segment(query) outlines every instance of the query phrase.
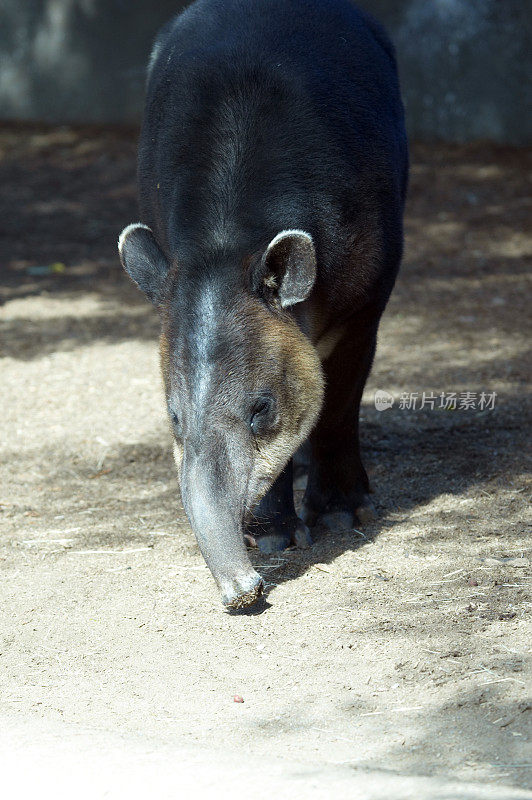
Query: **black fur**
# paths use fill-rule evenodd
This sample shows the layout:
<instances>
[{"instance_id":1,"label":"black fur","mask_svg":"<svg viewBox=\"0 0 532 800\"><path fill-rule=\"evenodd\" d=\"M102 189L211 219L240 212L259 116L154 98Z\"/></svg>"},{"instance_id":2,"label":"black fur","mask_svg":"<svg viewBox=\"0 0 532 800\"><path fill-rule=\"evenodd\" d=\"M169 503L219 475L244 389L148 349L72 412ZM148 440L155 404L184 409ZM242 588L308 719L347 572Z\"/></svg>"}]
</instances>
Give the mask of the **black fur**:
<instances>
[{"instance_id":1,"label":"black fur","mask_svg":"<svg viewBox=\"0 0 532 800\"><path fill-rule=\"evenodd\" d=\"M153 230L162 248L189 273L214 269L223 252L238 271L242 256L263 250L278 232L288 227L309 231L315 242L318 266L318 286L336 311L343 313L370 297L383 307L392 287L402 247L402 211L407 177L407 145L393 49L382 28L348 0L199 0L161 31L157 43L159 50L148 79L146 109L139 150L139 181L142 218ZM378 231L383 250L378 264L365 266L361 275L345 269L353 236L369 219Z\"/></svg>"}]
</instances>

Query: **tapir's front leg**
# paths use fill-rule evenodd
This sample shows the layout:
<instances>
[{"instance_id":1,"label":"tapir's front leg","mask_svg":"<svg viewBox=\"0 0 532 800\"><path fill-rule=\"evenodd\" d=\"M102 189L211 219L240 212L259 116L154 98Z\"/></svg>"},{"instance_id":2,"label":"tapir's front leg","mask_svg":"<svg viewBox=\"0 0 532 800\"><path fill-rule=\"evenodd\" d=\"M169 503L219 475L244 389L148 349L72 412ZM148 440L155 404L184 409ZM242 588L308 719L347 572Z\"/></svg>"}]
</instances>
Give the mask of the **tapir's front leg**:
<instances>
[{"instance_id":1,"label":"tapir's front leg","mask_svg":"<svg viewBox=\"0 0 532 800\"><path fill-rule=\"evenodd\" d=\"M310 546L312 542L308 528L297 516L294 505L293 484L293 467L291 459L259 504L253 511L253 515L246 528L246 538L257 545L262 552L269 553L284 550L292 544L302 548Z\"/></svg>"},{"instance_id":2,"label":"tapir's front leg","mask_svg":"<svg viewBox=\"0 0 532 800\"><path fill-rule=\"evenodd\" d=\"M357 325L348 330L333 352L323 364L327 389L322 413L317 425L311 436L312 453L302 515L303 520L310 526L318 524L333 530L345 530L373 519L375 515L373 505L368 495L369 481L361 459L359 445L359 410L362 394L375 352L377 322L367 328Z\"/></svg>"}]
</instances>

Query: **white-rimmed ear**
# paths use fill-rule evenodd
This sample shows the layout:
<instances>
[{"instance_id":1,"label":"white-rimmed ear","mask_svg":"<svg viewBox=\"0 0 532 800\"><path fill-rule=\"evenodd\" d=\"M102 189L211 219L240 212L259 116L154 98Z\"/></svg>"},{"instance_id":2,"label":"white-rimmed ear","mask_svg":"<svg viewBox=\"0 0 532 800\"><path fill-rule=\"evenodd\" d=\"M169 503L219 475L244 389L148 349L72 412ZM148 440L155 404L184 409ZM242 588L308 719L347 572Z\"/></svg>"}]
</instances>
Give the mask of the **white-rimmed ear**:
<instances>
[{"instance_id":1,"label":"white-rimmed ear","mask_svg":"<svg viewBox=\"0 0 532 800\"><path fill-rule=\"evenodd\" d=\"M159 247L150 228L140 222L128 225L121 233L118 242L118 249L122 266L132 279L154 305L158 304L161 298L164 282L169 270L169 263L162 251Z\"/></svg>"},{"instance_id":2,"label":"white-rimmed ear","mask_svg":"<svg viewBox=\"0 0 532 800\"><path fill-rule=\"evenodd\" d=\"M277 299L282 307L288 307L305 300L309 295L314 285L316 278L316 255L312 237L307 232L300 230L284 230L275 236L268 246L262 258L259 282L269 295ZM262 286L255 287L260 291Z\"/></svg>"}]
</instances>

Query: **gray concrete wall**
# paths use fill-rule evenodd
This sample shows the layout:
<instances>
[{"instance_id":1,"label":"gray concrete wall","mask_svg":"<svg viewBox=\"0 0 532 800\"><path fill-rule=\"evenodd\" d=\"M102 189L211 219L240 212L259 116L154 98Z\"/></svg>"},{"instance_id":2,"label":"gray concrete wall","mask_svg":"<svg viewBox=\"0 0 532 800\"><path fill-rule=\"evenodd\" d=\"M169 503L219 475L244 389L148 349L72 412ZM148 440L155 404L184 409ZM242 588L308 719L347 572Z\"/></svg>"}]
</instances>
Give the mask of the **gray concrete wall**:
<instances>
[{"instance_id":1,"label":"gray concrete wall","mask_svg":"<svg viewBox=\"0 0 532 800\"><path fill-rule=\"evenodd\" d=\"M438 138L461 141L483 138L520 144L532 142L532 0L360 0L362 4L386 25L397 47L410 136L417 138ZM0 0L0 118L70 122L137 122L140 116L143 102L144 70L153 37L161 24L187 3L172 0Z\"/></svg>"}]
</instances>

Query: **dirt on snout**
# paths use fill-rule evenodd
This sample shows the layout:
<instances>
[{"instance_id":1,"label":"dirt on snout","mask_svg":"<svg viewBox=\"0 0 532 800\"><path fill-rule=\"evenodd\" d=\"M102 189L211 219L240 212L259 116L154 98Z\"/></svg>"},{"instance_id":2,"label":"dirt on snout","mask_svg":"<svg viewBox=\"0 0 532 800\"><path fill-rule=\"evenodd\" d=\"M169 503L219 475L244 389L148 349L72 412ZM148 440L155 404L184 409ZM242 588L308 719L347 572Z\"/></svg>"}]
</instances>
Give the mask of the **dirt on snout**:
<instances>
[{"instance_id":1,"label":"dirt on snout","mask_svg":"<svg viewBox=\"0 0 532 800\"><path fill-rule=\"evenodd\" d=\"M138 218L135 197L135 136L132 131L4 126L0 131L0 262L2 270L0 416L0 727L3 733L0 761L27 754L33 731L46 750L68 742L70 756L91 740L91 759L111 752L133 761L132 753L194 753L199 781L227 774L216 765L240 763L240 786L246 786L245 769L253 767L256 798L275 776L294 797L313 797L339 784L345 797L491 798L531 797L532 782L530 739L532 634L527 465L530 294L526 283L531 255L530 152L490 146L413 146L404 267L382 324L377 355L363 401L362 446L380 518L372 525L346 534L320 536L311 550L252 557L268 584L267 600L253 614L225 614L180 505L158 370L156 313L121 272L115 250L120 228ZM379 412L373 400L377 389L392 395L393 405Z\"/></svg>"}]
</instances>

